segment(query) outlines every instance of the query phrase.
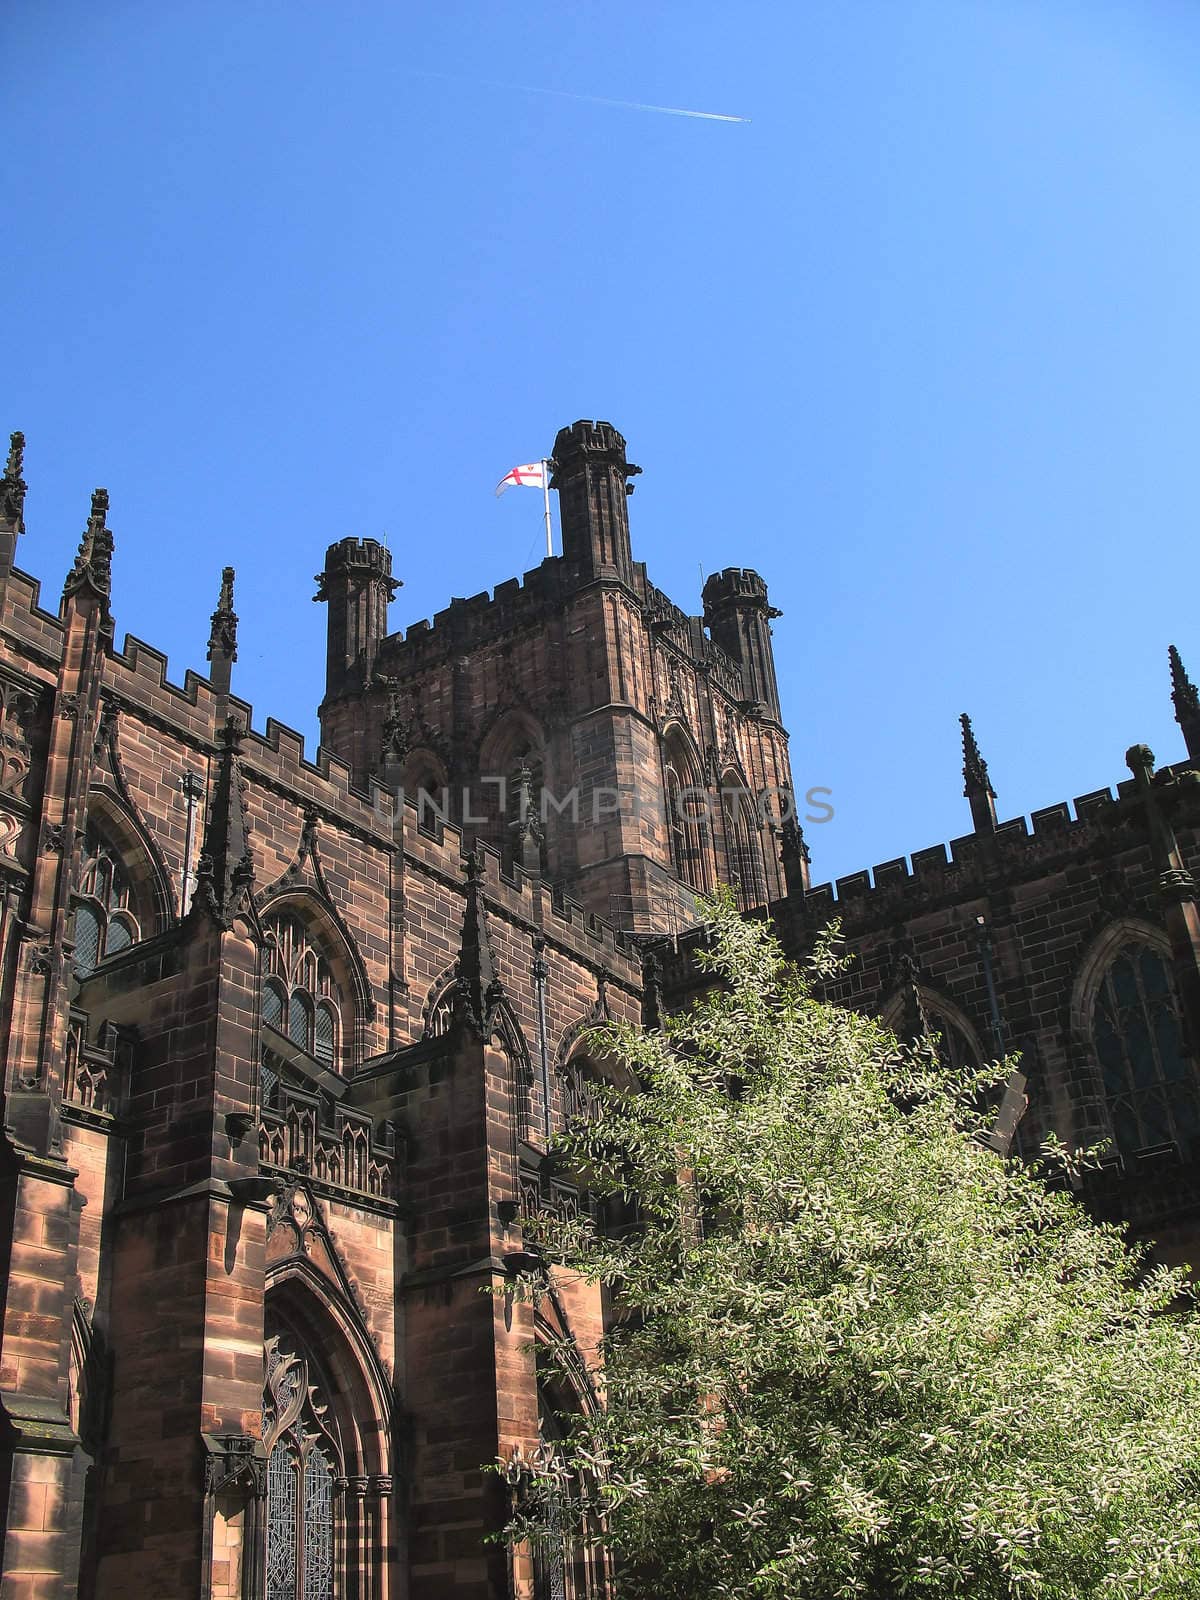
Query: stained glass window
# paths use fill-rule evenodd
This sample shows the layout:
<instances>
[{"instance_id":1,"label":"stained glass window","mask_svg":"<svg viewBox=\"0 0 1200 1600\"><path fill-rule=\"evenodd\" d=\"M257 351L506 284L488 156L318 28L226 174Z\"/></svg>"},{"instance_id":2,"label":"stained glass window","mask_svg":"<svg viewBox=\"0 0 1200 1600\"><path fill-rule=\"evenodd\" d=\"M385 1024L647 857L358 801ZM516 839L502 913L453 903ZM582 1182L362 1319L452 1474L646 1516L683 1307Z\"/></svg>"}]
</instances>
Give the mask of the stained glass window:
<instances>
[{"instance_id":1,"label":"stained glass window","mask_svg":"<svg viewBox=\"0 0 1200 1600\"><path fill-rule=\"evenodd\" d=\"M76 907L75 920L75 972L81 976L93 971L99 959L102 934L100 915L97 909L88 904L81 904Z\"/></svg>"},{"instance_id":2,"label":"stained glass window","mask_svg":"<svg viewBox=\"0 0 1200 1600\"><path fill-rule=\"evenodd\" d=\"M317 1059L326 1065L332 1065L334 1057L335 1039L335 1023L333 1009L326 1003L322 1003L316 1007L314 1030L314 1053Z\"/></svg>"},{"instance_id":3,"label":"stained glass window","mask_svg":"<svg viewBox=\"0 0 1200 1600\"><path fill-rule=\"evenodd\" d=\"M284 1006L284 998L282 988L276 980L269 979L264 983L262 1012L263 1020L277 1030L281 1030Z\"/></svg>"},{"instance_id":4,"label":"stained glass window","mask_svg":"<svg viewBox=\"0 0 1200 1600\"><path fill-rule=\"evenodd\" d=\"M1195 1075L1183 1049L1179 1020L1165 959L1148 945L1130 944L1121 951L1105 973L1096 998L1092 1021L1093 1035L1114 1142L1123 1154L1172 1142L1188 1153L1200 1134L1200 1113Z\"/></svg>"},{"instance_id":5,"label":"stained glass window","mask_svg":"<svg viewBox=\"0 0 1200 1600\"><path fill-rule=\"evenodd\" d=\"M949 1070L955 1071L980 1065L977 1054L965 1032L956 1023L943 1013L926 1003L925 1010L930 1033L933 1038L939 1062Z\"/></svg>"}]
</instances>

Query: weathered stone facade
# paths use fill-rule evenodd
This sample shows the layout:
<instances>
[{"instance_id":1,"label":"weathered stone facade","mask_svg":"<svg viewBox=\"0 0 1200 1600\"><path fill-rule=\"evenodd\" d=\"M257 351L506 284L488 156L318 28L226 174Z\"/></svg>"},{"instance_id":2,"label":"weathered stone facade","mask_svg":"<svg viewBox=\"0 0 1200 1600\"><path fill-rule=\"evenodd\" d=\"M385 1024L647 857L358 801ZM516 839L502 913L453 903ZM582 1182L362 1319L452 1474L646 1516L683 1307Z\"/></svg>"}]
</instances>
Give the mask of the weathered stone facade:
<instances>
[{"instance_id":1,"label":"weathered stone facade","mask_svg":"<svg viewBox=\"0 0 1200 1600\"><path fill-rule=\"evenodd\" d=\"M18 435L0 488L0 1018L5 1061L0 1296L0 1600L202 1595L215 1600L404 1600L604 1593L605 1574L594 1557L539 1570L492 1542L509 1488L485 1463L529 1460L563 1407L597 1403L589 1365L604 1313L598 1292L560 1281L535 1310L506 1294L530 1204L574 1206L580 1198L545 1154L548 1128L588 1107L587 1027L685 1002L697 976L688 958L695 891L732 882L746 910L769 907L789 948L801 953L835 910L859 959L840 997L914 1027L949 1029L967 1052L1024 1049L1036 1124L1091 1138L1115 1115L1097 1064L1094 1014L1114 961L1131 945L1165 958L1169 988L1147 1000L1162 1031L1152 1061L1174 1073L1167 1017L1194 1016L1196 796L1186 765L1097 796L997 829L986 771L967 748L975 832L967 839L822 890L809 888L805 843L788 810L791 780L769 634L774 613L759 575L733 568L708 580L702 619L676 609L631 555L625 442L608 423L577 423L554 442L564 552L525 576L389 635L390 554L369 539L331 546L319 582L330 619L322 751L309 763L297 735L269 719L262 734L232 688L237 642L233 570L223 572L209 649L210 676L169 683L163 656L132 638L115 648L107 496L99 490L57 612L13 561L26 499ZM1128 1147L1101 1198L1186 1255L1195 1211L1187 1107L1197 1084L1192 1061L1159 1092L1171 1138ZM542 1381L534 1353L538 1335L566 1329L581 1349L571 1393ZM1200 710L1176 660L1177 705L1195 759ZM1133 1085L1135 1128L1158 1128Z\"/></svg>"}]
</instances>

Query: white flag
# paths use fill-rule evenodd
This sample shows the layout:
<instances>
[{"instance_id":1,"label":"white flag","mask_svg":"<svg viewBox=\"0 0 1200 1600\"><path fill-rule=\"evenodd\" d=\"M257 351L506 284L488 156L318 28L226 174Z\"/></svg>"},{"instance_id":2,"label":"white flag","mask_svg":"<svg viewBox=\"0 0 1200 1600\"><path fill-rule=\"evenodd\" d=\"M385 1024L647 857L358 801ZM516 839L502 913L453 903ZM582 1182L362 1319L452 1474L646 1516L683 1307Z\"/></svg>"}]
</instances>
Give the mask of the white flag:
<instances>
[{"instance_id":1,"label":"white flag","mask_svg":"<svg viewBox=\"0 0 1200 1600\"><path fill-rule=\"evenodd\" d=\"M501 495L507 487L514 486L534 487L541 489L546 486L545 461L515 466L501 479L495 491L497 497Z\"/></svg>"}]
</instances>

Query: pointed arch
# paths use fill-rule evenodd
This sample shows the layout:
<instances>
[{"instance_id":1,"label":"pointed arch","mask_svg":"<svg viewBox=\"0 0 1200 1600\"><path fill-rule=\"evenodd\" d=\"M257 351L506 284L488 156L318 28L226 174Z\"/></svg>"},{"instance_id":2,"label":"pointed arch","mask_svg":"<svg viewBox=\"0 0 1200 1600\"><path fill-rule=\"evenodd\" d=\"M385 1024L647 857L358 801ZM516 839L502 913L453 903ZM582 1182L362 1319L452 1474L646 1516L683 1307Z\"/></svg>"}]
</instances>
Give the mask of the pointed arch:
<instances>
[{"instance_id":1,"label":"pointed arch","mask_svg":"<svg viewBox=\"0 0 1200 1600\"><path fill-rule=\"evenodd\" d=\"M338 1441L345 1453L347 1472L390 1475L393 1471L390 1424L394 1408L393 1389L356 1305L308 1259L297 1254L267 1267L265 1279L267 1321L288 1329L336 1380Z\"/></svg>"},{"instance_id":2,"label":"pointed arch","mask_svg":"<svg viewBox=\"0 0 1200 1600\"><path fill-rule=\"evenodd\" d=\"M511 824L520 820L520 800L515 779L520 768L527 767L530 775L529 806L535 818L540 817L543 791L551 777L547 770L547 743L544 729L534 714L523 706L508 706L498 709L480 741L478 771L481 782L479 796L471 796L478 812L488 818L477 831L479 837L488 839L506 859L511 846ZM504 779L503 787L493 780Z\"/></svg>"},{"instance_id":3,"label":"pointed arch","mask_svg":"<svg viewBox=\"0 0 1200 1600\"><path fill-rule=\"evenodd\" d=\"M373 1594L384 1584L395 1540L393 1530L392 1389L356 1308L303 1257L290 1257L267 1270L264 1316L264 1442L267 1452L266 1600L327 1600L366 1584Z\"/></svg>"},{"instance_id":4,"label":"pointed arch","mask_svg":"<svg viewBox=\"0 0 1200 1600\"><path fill-rule=\"evenodd\" d=\"M918 985L917 989L923 1010L934 1033L940 1035L942 1042L939 1055L948 1066L980 1066L992 1058L982 1045L977 1031L964 1011L945 994L924 985ZM898 1031L902 1025L905 1013L904 990L896 989L880 1013L880 1020L886 1027Z\"/></svg>"},{"instance_id":5,"label":"pointed arch","mask_svg":"<svg viewBox=\"0 0 1200 1600\"><path fill-rule=\"evenodd\" d=\"M452 1003L457 971L457 962L443 971L433 982L428 990L422 1010L422 1038L440 1037L448 1032L452 1018Z\"/></svg>"},{"instance_id":6,"label":"pointed arch","mask_svg":"<svg viewBox=\"0 0 1200 1600\"><path fill-rule=\"evenodd\" d=\"M664 726L660 739L660 755L664 804L664 821L670 865L676 874L693 888L703 893L711 887L712 876L709 855L711 830L708 813L708 795L700 753L690 732L680 720L672 719Z\"/></svg>"},{"instance_id":7,"label":"pointed arch","mask_svg":"<svg viewBox=\"0 0 1200 1600\"><path fill-rule=\"evenodd\" d=\"M589 1030L605 1019L593 1013L570 1027L563 1036L556 1059L556 1075L560 1114L564 1122L594 1120L598 1109L597 1084L609 1085L626 1092L634 1092L638 1087L637 1079L628 1066L615 1055L589 1048L586 1035Z\"/></svg>"},{"instance_id":8,"label":"pointed arch","mask_svg":"<svg viewBox=\"0 0 1200 1600\"><path fill-rule=\"evenodd\" d=\"M496 707L484 724L479 743L480 772L491 770L486 762L509 753L520 754L523 747L540 751L545 749L546 742L544 726L528 706L508 704Z\"/></svg>"},{"instance_id":9,"label":"pointed arch","mask_svg":"<svg viewBox=\"0 0 1200 1600\"><path fill-rule=\"evenodd\" d=\"M493 1019L493 1040L506 1057L513 1100L515 1132L518 1139L528 1142L532 1139L536 1120L541 1111L540 1102L535 1106L533 1058L516 1014L508 998L502 998L496 1006Z\"/></svg>"},{"instance_id":10,"label":"pointed arch","mask_svg":"<svg viewBox=\"0 0 1200 1600\"><path fill-rule=\"evenodd\" d=\"M102 960L164 931L175 918L169 883L139 818L109 790L92 787L71 899L74 976L80 981L88 977Z\"/></svg>"},{"instance_id":11,"label":"pointed arch","mask_svg":"<svg viewBox=\"0 0 1200 1600\"><path fill-rule=\"evenodd\" d=\"M727 766L721 778L721 810L725 849L727 880L734 888L739 909L745 911L764 904L767 898L765 865L761 840L762 818L741 768Z\"/></svg>"},{"instance_id":12,"label":"pointed arch","mask_svg":"<svg viewBox=\"0 0 1200 1600\"><path fill-rule=\"evenodd\" d=\"M438 753L426 745L419 745L409 751L402 766L400 783L405 800L417 806L419 822L426 828L436 828L439 823L449 820L449 778L447 766Z\"/></svg>"},{"instance_id":13,"label":"pointed arch","mask_svg":"<svg viewBox=\"0 0 1200 1600\"><path fill-rule=\"evenodd\" d=\"M1086 950L1071 994L1070 1030L1091 1066L1098 1099L1117 1151L1126 1157L1172 1145L1187 1158L1200 1149L1200 1090L1195 1061L1185 1052L1180 1011L1174 985L1171 945L1164 931L1141 919L1122 917L1103 927Z\"/></svg>"},{"instance_id":14,"label":"pointed arch","mask_svg":"<svg viewBox=\"0 0 1200 1600\"><path fill-rule=\"evenodd\" d=\"M152 918L144 929L145 936L164 931L178 919L178 898L171 874L158 843L133 805L108 784L91 784L88 793L88 823L97 825L108 841L119 853L128 876L137 887L140 897L152 910Z\"/></svg>"},{"instance_id":15,"label":"pointed arch","mask_svg":"<svg viewBox=\"0 0 1200 1600\"><path fill-rule=\"evenodd\" d=\"M266 935L268 948L264 953L264 981L271 970L271 924L298 923L327 964L342 1004L335 1034L335 1064L339 1061L345 1070L351 1070L366 1054L366 1023L375 1016L375 1004L365 964L352 935L337 910L309 886L299 886L270 891L257 903L258 914ZM322 995L327 1003L336 1004L338 1000L315 983L284 980L289 990L298 988L306 993L313 1008L313 1032ZM280 1031L290 1032L285 1025ZM340 1030L340 1045L336 1035Z\"/></svg>"},{"instance_id":16,"label":"pointed arch","mask_svg":"<svg viewBox=\"0 0 1200 1600\"><path fill-rule=\"evenodd\" d=\"M1090 1046L1092 1020L1096 999L1105 973L1123 946L1142 943L1170 961L1171 957L1170 942L1165 930L1141 918L1123 916L1108 922L1093 938L1081 958L1072 989L1069 1007L1069 1023L1072 1035L1078 1041Z\"/></svg>"}]
</instances>

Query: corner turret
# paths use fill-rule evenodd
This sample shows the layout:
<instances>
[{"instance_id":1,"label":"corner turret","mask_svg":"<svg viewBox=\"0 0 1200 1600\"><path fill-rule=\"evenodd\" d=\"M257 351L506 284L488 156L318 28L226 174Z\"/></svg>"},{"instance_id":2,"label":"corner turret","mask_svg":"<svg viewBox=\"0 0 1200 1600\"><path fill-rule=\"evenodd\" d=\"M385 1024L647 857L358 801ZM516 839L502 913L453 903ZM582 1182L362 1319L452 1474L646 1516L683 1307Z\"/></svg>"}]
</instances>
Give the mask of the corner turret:
<instances>
[{"instance_id":1,"label":"corner turret","mask_svg":"<svg viewBox=\"0 0 1200 1600\"><path fill-rule=\"evenodd\" d=\"M742 670L745 700L751 705L765 708L765 714L778 723L782 720L774 663L770 622L783 613L769 604L767 584L753 569L728 568L709 577L703 588L704 621L715 643L737 662Z\"/></svg>"},{"instance_id":2,"label":"corner turret","mask_svg":"<svg viewBox=\"0 0 1200 1600\"><path fill-rule=\"evenodd\" d=\"M326 702L335 701L361 690L369 683L380 641L386 635L388 603L400 583L392 578L391 553L375 539L346 538L328 547L323 571L316 578L319 588L314 600L328 602Z\"/></svg>"},{"instance_id":3,"label":"corner turret","mask_svg":"<svg viewBox=\"0 0 1200 1600\"><path fill-rule=\"evenodd\" d=\"M626 461L626 441L610 423L581 420L559 431L554 444L552 487L559 491L563 559L575 570L581 580L609 577L633 587L633 567L626 500L634 487L629 480L642 470Z\"/></svg>"}]
</instances>

